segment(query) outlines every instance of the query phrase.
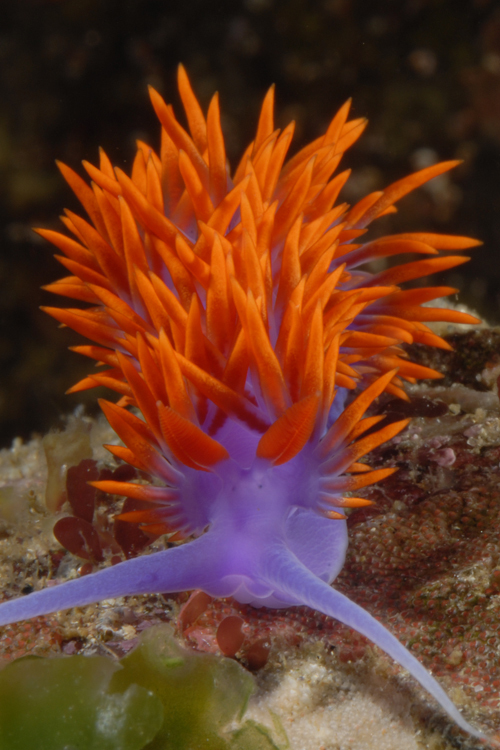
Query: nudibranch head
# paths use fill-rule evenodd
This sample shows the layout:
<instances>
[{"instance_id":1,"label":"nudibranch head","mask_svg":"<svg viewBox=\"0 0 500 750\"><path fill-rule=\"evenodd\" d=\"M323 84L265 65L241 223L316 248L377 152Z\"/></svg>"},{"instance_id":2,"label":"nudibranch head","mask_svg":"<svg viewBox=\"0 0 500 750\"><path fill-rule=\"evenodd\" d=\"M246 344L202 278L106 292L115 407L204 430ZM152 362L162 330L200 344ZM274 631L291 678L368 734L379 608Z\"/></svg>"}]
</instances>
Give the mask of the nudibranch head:
<instances>
[{"instance_id":1,"label":"nudibranch head","mask_svg":"<svg viewBox=\"0 0 500 750\"><path fill-rule=\"evenodd\" d=\"M367 196L352 208L336 200L350 172L335 173L344 152L363 133L365 119L348 120L349 102L340 108L325 133L284 163L293 133L293 123L280 132L273 124L273 88L265 97L255 137L232 176L227 163L217 95L211 100L206 119L180 66L178 83L189 129L185 130L156 90L150 96L162 127L160 154L140 141L130 177L113 167L102 151L99 168L84 162L91 186L65 165L59 167L88 214L89 222L68 210L62 219L71 237L49 230L37 230L63 253L57 257L71 275L47 287L53 292L90 304L88 309L46 308L52 316L94 342L74 349L108 367L82 380L72 391L104 385L121 395L118 405L104 400L101 407L124 445L108 447L115 457L151 475L152 484L96 481L100 490L136 499L143 507L120 516L152 534L168 534L170 542L189 540L165 551L143 556L0 606L0 623L120 595L200 588L214 596L230 596L261 606L309 605L357 629L410 670L462 727L478 736L419 662L373 617L329 586L343 566L348 538L343 510L369 504L352 493L391 474L393 469L372 470L362 459L370 450L398 434L407 421L376 428L381 416L365 416L372 402L384 391L406 398L402 381L439 377L439 373L411 362L401 345L414 342L451 348L425 324L430 321L477 323L471 315L422 304L457 291L448 287L401 290L400 284L467 261L459 252L480 243L468 238L425 233L403 234L362 241L370 222L393 211L396 200L457 164L449 161L425 169ZM414 252L423 258L374 273L365 268L369 261Z\"/></svg>"}]
</instances>

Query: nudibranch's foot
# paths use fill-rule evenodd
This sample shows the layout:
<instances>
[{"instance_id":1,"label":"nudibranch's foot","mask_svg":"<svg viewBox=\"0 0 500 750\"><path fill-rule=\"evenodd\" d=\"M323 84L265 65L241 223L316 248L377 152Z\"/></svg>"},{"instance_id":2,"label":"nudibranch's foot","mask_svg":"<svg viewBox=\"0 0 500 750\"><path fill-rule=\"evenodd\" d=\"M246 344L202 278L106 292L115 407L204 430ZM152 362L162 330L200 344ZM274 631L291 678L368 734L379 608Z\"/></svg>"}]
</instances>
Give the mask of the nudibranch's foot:
<instances>
[{"instance_id":1,"label":"nudibranch's foot","mask_svg":"<svg viewBox=\"0 0 500 750\"><path fill-rule=\"evenodd\" d=\"M460 728L474 737L494 747L500 747L498 739L488 737L482 732L471 726L463 717L458 709L438 683L418 660L379 622L365 610L310 572L283 544L282 546L270 550L263 562L262 575L276 591L280 591L284 598L289 597L338 620L369 639L409 672L435 699Z\"/></svg>"}]
</instances>

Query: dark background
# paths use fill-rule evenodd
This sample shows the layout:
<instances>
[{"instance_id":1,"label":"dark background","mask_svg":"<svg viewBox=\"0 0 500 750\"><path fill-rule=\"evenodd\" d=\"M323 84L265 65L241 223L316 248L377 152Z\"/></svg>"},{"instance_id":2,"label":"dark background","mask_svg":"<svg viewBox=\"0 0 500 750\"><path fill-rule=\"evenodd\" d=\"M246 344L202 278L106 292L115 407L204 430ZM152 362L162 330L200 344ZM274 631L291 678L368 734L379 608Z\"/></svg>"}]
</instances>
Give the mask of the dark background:
<instances>
[{"instance_id":1,"label":"dark background","mask_svg":"<svg viewBox=\"0 0 500 750\"><path fill-rule=\"evenodd\" d=\"M342 164L353 168L353 176L343 197L351 201L437 159L462 158L465 162L450 177L403 200L398 215L385 220L384 231L432 230L468 234L481 238L486 246L474 251L472 262L447 276L446 283L462 287L461 298L494 322L500 318L500 262L497 255L500 238L500 9L494 0L188 0L19 0L1 3L0 64L0 446L9 445L14 436L46 431L82 400L80 396L64 396L64 391L88 370L89 362L65 349L79 338L39 311L39 304L62 304L39 287L63 275L48 246L31 233L30 226L58 227L57 216L64 207L79 208L53 163L57 157L78 169L82 158L95 162L101 144L116 165L129 169L137 136L158 147L159 129L147 97L147 83L153 84L179 110L175 86L176 64L183 61L204 107L215 90L220 92L228 154L233 166L253 134L260 103L269 84L277 83L277 125L296 119L298 125L293 150L321 133L340 104L352 95L354 116L368 116L370 127Z\"/></svg>"}]
</instances>

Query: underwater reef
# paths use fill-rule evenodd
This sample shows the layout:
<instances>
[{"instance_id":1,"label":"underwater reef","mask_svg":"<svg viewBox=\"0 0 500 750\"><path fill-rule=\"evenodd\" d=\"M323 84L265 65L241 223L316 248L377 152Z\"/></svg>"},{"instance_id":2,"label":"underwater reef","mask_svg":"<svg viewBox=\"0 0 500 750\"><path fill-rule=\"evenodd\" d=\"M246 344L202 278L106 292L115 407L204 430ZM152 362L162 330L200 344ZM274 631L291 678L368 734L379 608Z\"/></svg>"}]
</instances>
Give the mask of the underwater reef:
<instances>
[{"instance_id":1,"label":"underwater reef","mask_svg":"<svg viewBox=\"0 0 500 750\"><path fill-rule=\"evenodd\" d=\"M351 541L345 566L337 581L339 588L381 620L436 675L456 702L485 729L496 729L500 720L500 552L499 540L500 404L497 394L500 371L500 331L485 329L449 334L456 352L427 351L418 346L411 355L444 372L444 386L426 382L411 388L409 404L390 399L379 407L393 419L407 415L413 419L404 434L378 449L372 459L375 466L399 466L399 471L382 485L364 491L377 504L354 512L348 520ZM186 613L187 596L152 596L115 599L2 628L1 657L10 661L21 656L86 655L125 657L136 645L141 632L166 621L176 628L177 638L192 649L221 655L221 647L232 650L221 636L231 617L243 635L233 656L253 669L258 688L245 715L270 726L269 707L279 716L292 748L318 748L329 738L351 738L355 750L370 749L374 731L383 731L386 747L421 747L419 737L439 741L444 749L456 747L457 731L421 690L389 658L362 638L333 620L304 607L262 611L228 600L206 600ZM101 566L66 550L55 540L51 529L63 518L75 518L69 500L54 514L46 508L47 466L42 440L18 441L0 454L2 537L0 541L2 589L10 597ZM103 420L94 422L80 415L70 419L66 432L50 434L51 475L60 477L69 444L76 445L81 437L80 453L73 462L92 461L103 470L119 470L101 446L112 434ZM459 737L463 748L483 747L475 739ZM64 481L59 491L68 494ZM105 538L97 520L97 531Z\"/></svg>"}]
</instances>

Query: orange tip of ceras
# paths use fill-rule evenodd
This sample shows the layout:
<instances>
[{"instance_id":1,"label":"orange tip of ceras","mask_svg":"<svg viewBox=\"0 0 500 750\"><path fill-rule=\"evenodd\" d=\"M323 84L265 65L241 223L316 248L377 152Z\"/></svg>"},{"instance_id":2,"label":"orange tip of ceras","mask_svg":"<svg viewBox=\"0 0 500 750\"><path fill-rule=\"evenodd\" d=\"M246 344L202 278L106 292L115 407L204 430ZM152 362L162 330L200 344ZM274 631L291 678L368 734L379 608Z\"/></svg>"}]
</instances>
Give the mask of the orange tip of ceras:
<instances>
[{"instance_id":1,"label":"orange tip of ceras","mask_svg":"<svg viewBox=\"0 0 500 750\"><path fill-rule=\"evenodd\" d=\"M257 457L269 460L273 465L280 465L290 460L301 451L309 439L314 428L320 400L320 394L315 394L307 397L289 407L266 431L259 441L256 453Z\"/></svg>"},{"instance_id":2,"label":"orange tip of ceras","mask_svg":"<svg viewBox=\"0 0 500 750\"><path fill-rule=\"evenodd\" d=\"M195 469L208 470L217 463L229 458L229 453L219 442L209 436L189 420L185 418L168 406L158 403L158 413L163 436L174 456L185 465Z\"/></svg>"},{"instance_id":3,"label":"orange tip of ceras","mask_svg":"<svg viewBox=\"0 0 500 750\"><path fill-rule=\"evenodd\" d=\"M355 497L346 497L336 501L336 507L357 508L366 507L375 504L374 501L369 500L365 498Z\"/></svg>"}]
</instances>

